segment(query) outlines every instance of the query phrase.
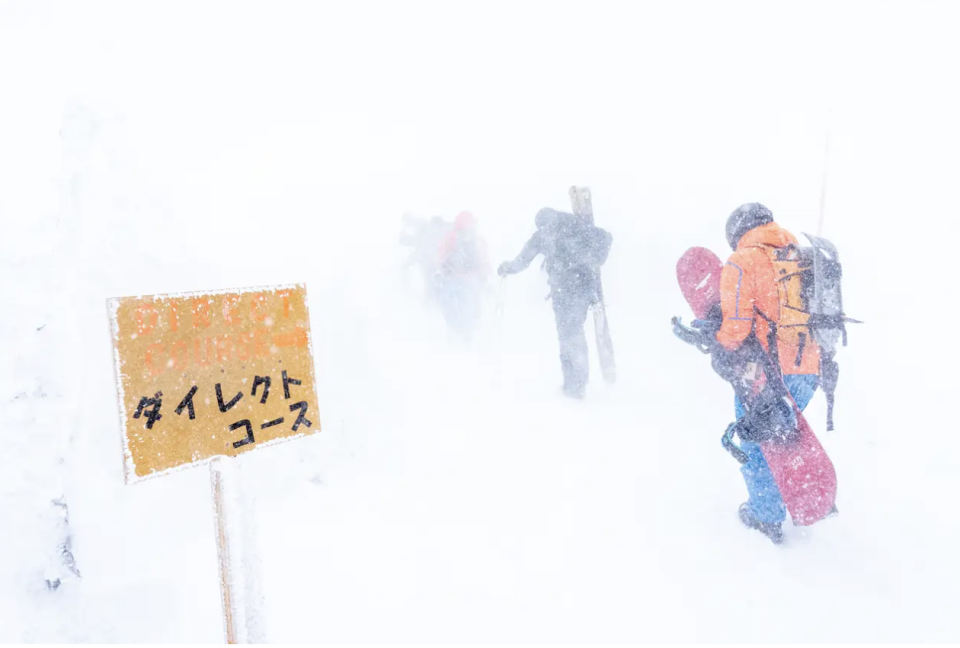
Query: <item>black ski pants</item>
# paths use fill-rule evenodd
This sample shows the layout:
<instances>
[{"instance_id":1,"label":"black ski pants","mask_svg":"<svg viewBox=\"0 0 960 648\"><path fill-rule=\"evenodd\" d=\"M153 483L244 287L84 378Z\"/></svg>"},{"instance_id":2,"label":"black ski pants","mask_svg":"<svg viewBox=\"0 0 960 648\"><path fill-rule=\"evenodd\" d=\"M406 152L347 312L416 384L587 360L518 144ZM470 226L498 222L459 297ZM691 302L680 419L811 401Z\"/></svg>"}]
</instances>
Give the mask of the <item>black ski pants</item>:
<instances>
[{"instance_id":1,"label":"black ski pants","mask_svg":"<svg viewBox=\"0 0 960 648\"><path fill-rule=\"evenodd\" d=\"M560 354L559 354L564 381L563 389L567 394L582 397L589 379L589 359L587 342L584 327L588 311L592 301L589 291L565 289L554 290L552 301L558 336Z\"/></svg>"}]
</instances>

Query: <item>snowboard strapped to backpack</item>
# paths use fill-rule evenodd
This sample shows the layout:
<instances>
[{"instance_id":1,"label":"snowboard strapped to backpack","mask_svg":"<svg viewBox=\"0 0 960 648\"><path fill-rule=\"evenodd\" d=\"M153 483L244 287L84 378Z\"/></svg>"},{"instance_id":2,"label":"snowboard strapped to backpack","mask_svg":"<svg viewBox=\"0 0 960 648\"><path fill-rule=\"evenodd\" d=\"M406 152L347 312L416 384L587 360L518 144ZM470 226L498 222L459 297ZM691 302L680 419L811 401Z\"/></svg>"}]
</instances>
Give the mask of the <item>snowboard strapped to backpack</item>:
<instances>
[{"instance_id":1,"label":"snowboard strapped to backpack","mask_svg":"<svg viewBox=\"0 0 960 648\"><path fill-rule=\"evenodd\" d=\"M795 346L798 351L795 359L777 358L778 362L793 362L799 366L809 340L813 340L820 346L820 380L828 403L827 430L833 431L833 413L839 370L835 357L838 343L842 340L843 346L847 346L846 323L863 323L846 316L843 309L841 284L842 270L837 249L829 240L803 233L812 246L789 245L779 248L771 248L769 254L776 278L780 310L779 323L775 323L758 311L771 324L771 336ZM771 353L776 353L777 345L770 343Z\"/></svg>"}]
</instances>

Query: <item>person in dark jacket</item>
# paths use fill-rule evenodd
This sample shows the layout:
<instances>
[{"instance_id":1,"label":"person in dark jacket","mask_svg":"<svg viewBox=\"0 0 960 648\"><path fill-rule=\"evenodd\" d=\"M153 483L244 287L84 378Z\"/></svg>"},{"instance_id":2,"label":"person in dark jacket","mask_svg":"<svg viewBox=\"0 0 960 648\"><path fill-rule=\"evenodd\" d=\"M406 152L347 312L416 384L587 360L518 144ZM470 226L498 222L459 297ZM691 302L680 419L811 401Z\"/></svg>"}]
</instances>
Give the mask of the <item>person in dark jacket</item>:
<instances>
[{"instance_id":1,"label":"person in dark jacket","mask_svg":"<svg viewBox=\"0 0 960 648\"><path fill-rule=\"evenodd\" d=\"M500 276L517 273L527 268L536 256L542 254L550 288L548 298L552 300L559 342L564 395L583 399L589 376L589 358L584 326L588 310L599 298L599 270L607 259L612 242L612 235L584 218L545 207L537 213L535 220L537 229L515 260L503 262L497 270Z\"/></svg>"},{"instance_id":2,"label":"person in dark jacket","mask_svg":"<svg viewBox=\"0 0 960 648\"><path fill-rule=\"evenodd\" d=\"M429 220L417 218L411 214L403 214L404 229L399 238L401 244L412 249L402 268L404 286L409 288L409 270L416 266L422 278L425 305L429 306L439 301L439 293L437 249L452 227L450 223L437 215Z\"/></svg>"}]
</instances>

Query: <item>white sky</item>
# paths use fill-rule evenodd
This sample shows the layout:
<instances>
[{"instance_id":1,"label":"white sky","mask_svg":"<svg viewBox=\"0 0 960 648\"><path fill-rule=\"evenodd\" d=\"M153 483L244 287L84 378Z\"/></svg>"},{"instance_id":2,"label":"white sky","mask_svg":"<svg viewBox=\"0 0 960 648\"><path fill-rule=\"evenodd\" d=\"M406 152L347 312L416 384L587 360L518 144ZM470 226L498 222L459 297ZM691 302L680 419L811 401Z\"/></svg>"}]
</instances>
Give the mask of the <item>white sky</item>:
<instances>
[{"instance_id":1,"label":"white sky","mask_svg":"<svg viewBox=\"0 0 960 648\"><path fill-rule=\"evenodd\" d=\"M788 145L776 133L820 130L831 107L838 122L878 119L894 132L949 118L958 104L950 80L960 53L953 31L958 13L954 2L809 2L802 5L762 2L502 2L467 3L455 2L1 2L0 21L4 139L23 131L23 118L60 112L64 101L76 99L138 115L131 127L155 146L185 146L184 135L235 145L239 132L254 138L283 132L315 145L304 174L396 173L399 168L429 171L436 181L526 176L576 167L597 171L635 169L662 181L705 167L727 180L715 167L738 147ZM250 161L251 171L268 161ZM580 126L584 136L569 137Z\"/></svg>"},{"instance_id":2,"label":"white sky","mask_svg":"<svg viewBox=\"0 0 960 648\"><path fill-rule=\"evenodd\" d=\"M308 209L335 193L341 222L382 218L392 237L401 211L446 214L472 208L493 238L514 251L540 205L566 206L564 189L571 184L609 184L595 198L636 214L637 233L651 236L668 229L692 236L747 200L762 200L790 226L809 223L818 211L825 126L833 130L827 233L839 214L858 213L874 225L895 229L911 211L939 219L934 230L957 233L953 185L960 174L960 102L956 90L958 4L946 1L860 2L482 2L4 2L0 4L0 219L12 223L57 210L57 178L61 157L60 126L64 113L83 105L122 138L123 170L194 217L200 236L214 235L224 214L263 218L267 211ZM0 249L12 255L20 250L8 228ZM722 244L722 228L711 225L712 240Z\"/></svg>"}]
</instances>

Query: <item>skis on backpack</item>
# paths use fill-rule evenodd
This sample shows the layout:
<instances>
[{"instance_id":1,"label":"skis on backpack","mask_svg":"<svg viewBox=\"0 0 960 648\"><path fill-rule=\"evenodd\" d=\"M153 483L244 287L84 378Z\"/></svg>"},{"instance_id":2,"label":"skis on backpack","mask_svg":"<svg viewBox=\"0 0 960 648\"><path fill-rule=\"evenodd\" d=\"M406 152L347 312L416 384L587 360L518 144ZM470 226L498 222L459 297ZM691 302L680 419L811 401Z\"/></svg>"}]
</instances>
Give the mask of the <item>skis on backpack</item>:
<instances>
[{"instance_id":1,"label":"skis on backpack","mask_svg":"<svg viewBox=\"0 0 960 648\"><path fill-rule=\"evenodd\" d=\"M715 371L732 385L748 414L727 428L721 440L723 447L743 465L749 457L734 441L734 435L744 435L748 430L765 433L766 439L758 441L794 525L810 525L835 512L836 476L833 464L787 389L780 372L755 338L749 339L753 346L739 357L723 350L716 341L716 333L722 323L719 288L722 263L712 252L704 248L689 248L677 263L677 281L697 319L688 327L677 316L672 319L675 336L711 355Z\"/></svg>"},{"instance_id":2,"label":"skis on backpack","mask_svg":"<svg viewBox=\"0 0 960 648\"><path fill-rule=\"evenodd\" d=\"M600 368L605 381L611 384L616 381L616 366L611 334L606 314L606 307L603 293L602 282L598 270L597 285L597 300L591 307L593 317ZM588 187L582 187L570 186L569 194L574 215L584 218L592 225L594 224L591 193Z\"/></svg>"}]
</instances>

